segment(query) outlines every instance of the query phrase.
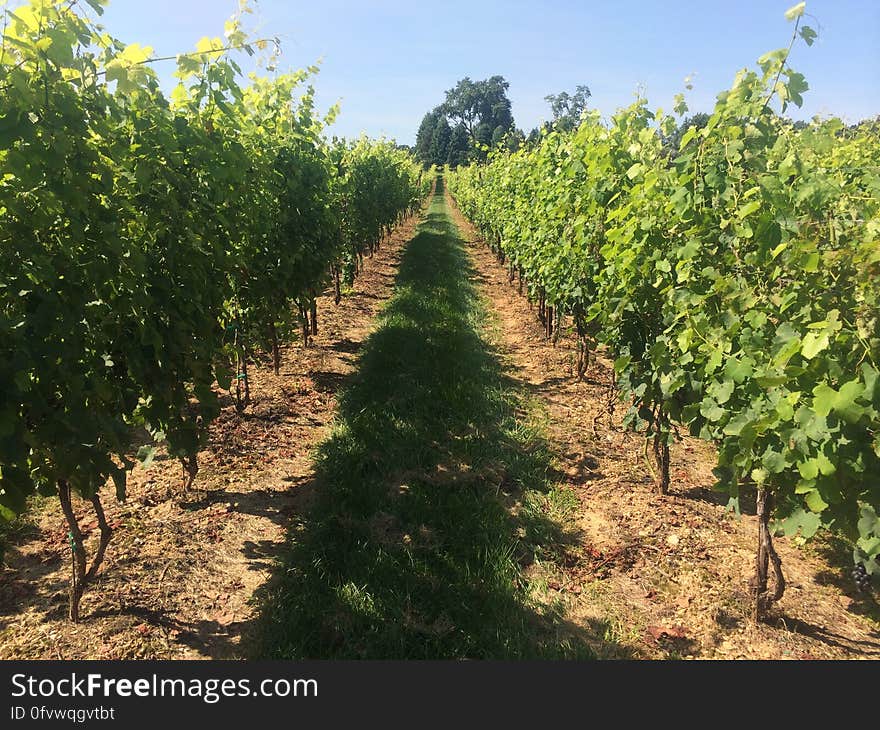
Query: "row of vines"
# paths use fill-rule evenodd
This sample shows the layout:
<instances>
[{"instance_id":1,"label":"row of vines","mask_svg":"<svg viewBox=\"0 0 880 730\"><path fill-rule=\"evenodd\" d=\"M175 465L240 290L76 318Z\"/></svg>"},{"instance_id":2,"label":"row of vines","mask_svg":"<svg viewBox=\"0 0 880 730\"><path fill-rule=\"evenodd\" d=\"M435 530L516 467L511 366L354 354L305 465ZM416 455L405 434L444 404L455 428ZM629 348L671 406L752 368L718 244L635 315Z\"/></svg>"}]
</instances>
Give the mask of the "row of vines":
<instances>
[{"instance_id":1,"label":"row of vines","mask_svg":"<svg viewBox=\"0 0 880 730\"><path fill-rule=\"evenodd\" d=\"M336 113L319 116L309 80L316 70L244 76L234 56L271 51L274 43L247 38L240 13L226 24L225 38L202 39L194 53L156 60L151 48L119 43L98 22L104 0L31 0L16 10L2 10L0 57L0 381L0 518L9 519L22 512L33 493L58 497L69 526L72 560L71 619L77 620L82 590L98 571L111 534L99 496L108 483L124 499L127 473L137 458L149 459L154 446L135 448L144 429L182 463L188 482L197 474L196 457L210 423L219 411L217 387L234 390L240 410L248 406L247 360L256 349L271 349L278 368L280 338L301 330L306 337L317 328L315 297L335 280L337 296L390 227L417 207L431 179L390 142L326 140L322 134ZM73 493L92 502L102 537L89 566L74 508ZM176 88L164 94L154 64L176 60Z\"/></svg>"},{"instance_id":2,"label":"row of vines","mask_svg":"<svg viewBox=\"0 0 880 730\"><path fill-rule=\"evenodd\" d=\"M651 112L642 98L607 121L589 112L574 132L550 131L535 147L495 154L487 164L461 169L448 176L450 189L461 208L536 301L550 333L562 317L569 317L579 342L579 373L584 374L591 351L601 344L614 360L615 382L630 405L625 423L644 432L654 455L659 490L669 487L669 445L680 427L717 445L717 480L738 510L740 494L756 494L759 532L754 591L756 619L783 595L785 581L772 536L782 533L809 537L826 527L852 541L857 574L880 574L880 265L880 129L875 122L848 127L836 118L795 125L783 115L790 104L800 105L807 83L787 62L798 38L811 45L816 32L802 24L803 2L786 14L795 23L791 46L762 56L757 70L741 70L730 89L721 93L705 127L690 127L674 150L666 144L677 124L673 116ZM674 111L683 115L687 109L681 95Z\"/></svg>"}]
</instances>

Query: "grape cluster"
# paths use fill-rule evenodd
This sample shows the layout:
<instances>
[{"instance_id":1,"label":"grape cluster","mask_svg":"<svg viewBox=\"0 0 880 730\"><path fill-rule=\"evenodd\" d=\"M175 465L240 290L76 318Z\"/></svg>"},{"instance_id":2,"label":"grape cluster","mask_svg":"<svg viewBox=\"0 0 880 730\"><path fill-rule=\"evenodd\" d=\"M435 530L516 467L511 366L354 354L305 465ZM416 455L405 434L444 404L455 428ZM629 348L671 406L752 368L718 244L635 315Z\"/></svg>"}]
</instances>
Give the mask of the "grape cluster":
<instances>
[{"instance_id":1,"label":"grape cluster","mask_svg":"<svg viewBox=\"0 0 880 730\"><path fill-rule=\"evenodd\" d=\"M867 572L864 564L860 563L853 568L851 575L859 591L867 593L870 589L871 581L871 577Z\"/></svg>"}]
</instances>

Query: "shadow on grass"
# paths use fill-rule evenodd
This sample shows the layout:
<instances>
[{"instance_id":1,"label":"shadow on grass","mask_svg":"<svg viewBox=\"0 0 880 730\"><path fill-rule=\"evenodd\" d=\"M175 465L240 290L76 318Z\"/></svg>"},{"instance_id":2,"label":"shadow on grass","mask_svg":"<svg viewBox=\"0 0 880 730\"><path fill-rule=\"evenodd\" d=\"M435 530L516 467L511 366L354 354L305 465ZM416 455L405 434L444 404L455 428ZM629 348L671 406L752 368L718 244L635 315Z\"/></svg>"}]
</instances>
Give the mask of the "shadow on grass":
<instances>
[{"instance_id":1,"label":"shadow on grass","mask_svg":"<svg viewBox=\"0 0 880 730\"><path fill-rule=\"evenodd\" d=\"M255 653L274 658L452 658L591 657L587 643L551 611L543 610L530 600L521 568L567 539L538 507L552 491L550 453L538 430L517 419L518 392L487 343L478 334L484 313L471 282L467 256L438 193L401 263L394 296L379 317L379 326L363 347L357 372L339 397L336 431L317 453L316 498L309 512L298 517L290 535L290 550L276 579L264 591Z\"/></svg>"}]
</instances>

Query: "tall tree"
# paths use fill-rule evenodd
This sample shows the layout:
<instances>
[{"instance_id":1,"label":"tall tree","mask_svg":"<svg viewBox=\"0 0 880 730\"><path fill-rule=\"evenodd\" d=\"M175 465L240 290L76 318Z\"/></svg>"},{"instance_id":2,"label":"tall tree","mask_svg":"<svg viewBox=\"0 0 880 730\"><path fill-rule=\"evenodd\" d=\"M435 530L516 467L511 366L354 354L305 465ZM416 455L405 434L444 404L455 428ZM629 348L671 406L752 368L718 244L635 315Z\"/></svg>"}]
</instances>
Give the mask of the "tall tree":
<instances>
[{"instance_id":1,"label":"tall tree","mask_svg":"<svg viewBox=\"0 0 880 730\"><path fill-rule=\"evenodd\" d=\"M459 123L452 131L452 135L449 144L447 156L447 163L450 167L454 168L460 165L467 164L469 158L470 148L470 144L467 131L463 124Z\"/></svg>"},{"instance_id":2,"label":"tall tree","mask_svg":"<svg viewBox=\"0 0 880 730\"><path fill-rule=\"evenodd\" d=\"M574 93L570 94L564 91L558 94L546 95L545 100L550 104L554 122L557 127L566 130L574 129L579 125L582 113L587 109L587 102L591 95L590 89L585 85L578 85Z\"/></svg>"},{"instance_id":3,"label":"tall tree","mask_svg":"<svg viewBox=\"0 0 880 730\"><path fill-rule=\"evenodd\" d=\"M450 119L463 125L469 136L472 144L483 141L490 143L497 127L502 127L502 134L513 127L512 105L506 94L510 84L501 76L496 75L481 81L472 81L468 76L461 80L451 89L446 92L446 100L440 108Z\"/></svg>"},{"instance_id":4,"label":"tall tree","mask_svg":"<svg viewBox=\"0 0 880 730\"><path fill-rule=\"evenodd\" d=\"M430 163L439 166L445 165L447 161L449 147L452 136L452 130L446 117L441 115L437 119L432 136L429 154Z\"/></svg>"},{"instance_id":5,"label":"tall tree","mask_svg":"<svg viewBox=\"0 0 880 730\"><path fill-rule=\"evenodd\" d=\"M416 158L426 167L432 164L431 153L431 147L435 131L438 121L443 114L440 112L439 107L425 114L418 130L414 150Z\"/></svg>"}]
</instances>

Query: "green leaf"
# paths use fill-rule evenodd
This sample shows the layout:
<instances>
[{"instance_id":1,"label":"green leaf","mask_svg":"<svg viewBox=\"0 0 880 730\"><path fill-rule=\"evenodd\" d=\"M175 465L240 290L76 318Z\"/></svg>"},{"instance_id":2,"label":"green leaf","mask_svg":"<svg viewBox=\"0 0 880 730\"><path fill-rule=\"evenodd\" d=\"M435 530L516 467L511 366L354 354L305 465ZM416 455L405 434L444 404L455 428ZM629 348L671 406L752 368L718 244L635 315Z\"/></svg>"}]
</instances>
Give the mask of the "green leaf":
<instances>
[{"instance_id":1,"label":"green leaf","mask_svg":"<svg viewBox=\"0 0 880 730\"><path fill-rule=\"evenodd\" d=\"M788 242L782 242L775 247L771 252L771 260L775 260L788 246Z\"/></svg>"},{"instance_id":2,"label":"green leaf","mask_svg":"<svg viewBox=\"0 0 880 730\"><path fill-rule=\"evenodd\" d=\"M829 336L827 332L815 333L817 332L809 332L803 337L801 355L807 359L812 359L820 352L828 347L829 343Z\"/></svg>"},{"instance_id":3,"label":"green leaf","mask_svg":"<svg viewBox=\"0 0 880 730\"><path fill-rule=\"evenodd\" d=\"M809 459L803 462L799 462L797 466L800 474L804 479L811 480L817 478L819 471L818 462L814 459Z\"/></svg>"},{"instance_id":4,"label":"green leaf","mask_svg":"<svg viewBox=\"0 0 880 730\"><path fill-rule=\"evenodd\" d=\"M781 473L786 467L786 460L782 454L773 450L768 447L762 458L762 463L770 473Z\"/></svg>"},{"instance_id":5,"label":"green leaf","mask_svg":"<svg viewBox=\"0 0 880 730\"><path fill-rule=\"evenodd\" d=\"M726 412L723 408L722 408L709 397L701 402L700 413L708 420L711 422L716 422L720 420Z\"/></svg>"},{"instance_id":6,"label":"green leaf","mask_svg":"<svg viewBox=\"0 0 880 730\"><path fill-rule=\"evenodd\" d=\"M101 16L104 12L103 6L106 4L107 0L86 0L87 4L92 8L97 15Z\"/></svg>"},{"instance_id":7,"label":"green leaf","mask_svg":"<svg viewBox=\"0 0 880 730\"><path fill-rule=\"evenodd\" d=\"M800 522L801 535L805 538L813 537L821 525L821 519L817 514L804 512Z\"/></svg>"},{"instance_id":8,"label":"green leaf","mask_svg":"<svg viewBox=\"0 0 880 730\"><path fill-rule=\"evenodd\" d=\"M137 452L137 458L141 465L145 468L149 467L152 463L157 452L157 449L152 445L142 445Z\"/></svg>"},{"instance_id":9,"label":"green leaf","mask_svg":"<svg viewBox=\"0 0 880 730\"><path fill-rule=\"evenodd\" d=\"M880 519L871 505L863 505L860 510L860 518L857 524L857 527L861 538L866 539L873 536L875 533L880 532Z\"/></svg>"},{"instance_id":10,"label":"green leaf","mask_svg":"<svg viewBox=\"0 0 880 730\"><path fill-rule=\"evenodd\" d=\"M717 402L717 403L722 405L728 402L735 388L735 384L733 380L726 380L719 383L713 383L708 390Z\"/></svg>"},{"instance_id":11,"label":"green leaf","mask_svg":"<svg viewBox=\"0 0 880 730\"><path fill-rule=\"evenodd\" d=\"M693 330L690 328L684 328L679 334L677 338L677 343L681 352L687 352L691 344L692 340Z\"/></svg>"},{"instance_id":12,"label":"green leaf","mask_svg":"<svg viewBox=\"0 0 880 730\"><path fill-rule=\"evenodd\" d=\"M855 404L855 402L864 392L864 387L858 378L844 384L834 398L833 409L837 413L847 421L853 423L859 420L865 409Z\"/></svg>"},{"instance_id":13,"label":"green leaf","mask_svg":"<svg viewBox=\"0 0 880 730\"><path fill-rule=\"evenodd\" d=\"M691 140L695 137L697 133L697 128L692 125L688 127L686 132L682 135L680 143L680 149L684 149Z\"/></svg>"},{"instance_id":14,"label":"green leaf","mask_svg":"<svg viewBox=\"0 0 880 730\"><path fill-rule=\"evenodd\" d=\"M871 538L858 540L857 544L859 548L865 555L874 557L875 561L879 555L880 557L880 537L875 537Z\"/></svg>"},{"instance_id":15,"label":"green leaf","mask_svg":"<svg viewBox=\"0 0 880 730\"><path fill-rule=\"evenodd\" d=\"M814 513L820 513L829 506L823 499L817 490L812 490L805 496L805 501L809 509Z\"/></svg>"},{"instance_id":16,"label":"green leaf","mask_svg":"<svg viewBox=\"0 0 880 730\"><path fill-rule=\"evenodd\" d=\"M127 46L117 58L126 65L131 66L144 64L153 54L153 47L143 47L138 43L134 43Z\"/></svg>"},{"instance_id":17,"label":"green leaf","mask_svg":"<svg viewBox=\"0 0 880 730\"><path fill-rule=\"evenodd\" d=\"M819 472L825 476L830 476L836 472L836 467L824 453L819 453L815 459Z\"/></svg>"},{"instance_id":18,"label":"green leaf","mask_svg":"<svg viewBox=\"0 0 880 730\"><path fill-rule=\"evenodd\" d=\"M116 82L121 85L127 83L128 79L128 68L120 62L115 60L108 63L105 68L105 77L108 82Z\"/></svg>"},{"instance_id":19,"label":"green leaf","mask_svg":"<svg viewBox=\"0 0 880 730\"><path fill-rule=\"evenodd\" d=\"M821 519L818 514L798 508L788 517L781 521L779 525L786 536L791 536L797 534L799 530L801 534L804 538L810 538L816 533L821 525Z\"/></svg>"},{"instance_id":20,"label":"green leaf","mask_svg":"<svg viewBox=\"0 0 880 730\"><path fill-rule=\"evenodd\" d=\"M803 25L800 30L799 33L802 39L806 42L808 46L811 46L817 37L816 31L809 26Z\"/></svg>"},{"instance_id":21,"label":"green leaf","mask_svg":"<svg viewBox=\"0 0 880 730\"><path fill-rule=\"evenodd\" d=\"M709 375L715 372L721 364L724 357L724 351L719 347L714 347L710 354L706 364L706 373Z\"/></svg>"},{"instance_id":22,"label":"green leaf","mask_svg":"<svg viewBox=\"0 0 880 730\"><path fill-rule=\"evenodd\" d=\"M788 96L798 107L801 107L803 102L802 96L803 92L807 91L809 87L803 75L796 72L790 71L788 74L788 82L786 85Z\"/></svg>"},{"instance_id":23,"label":"green leaf","mask_svg":"<svg viewBox=\"0 0 880 730\"><path fill-rule=\"evenodd\" d=\"M215 368L215 376L218 386L223 390L228 390L231 388L232 380L232 372L226 367L219 363Z\"/></svg>"},{"instance_id":24,"label":"green leaf","mask_svg":"<svg viewBox=\"0 0 880 730\"><path fill-rule=\"evenodd\" d=\"M862 372L865 384L864 396L865 400L869 402L872 401L875 395L878 382L880 382L880 372L875 368L866 362L862 364Z\"/></svg>"},{"instance_id":25,"label":"green leaf","mask_svg":"<svg viewBox=\"0 0 880 730\"><path fill-rule=\"evenodd\" d=\"M640 163L635 163L627 170L626 174L629 179L634 180L641 172L644 166Z\"/></svg>"},{"instance_id":26,"label":"green leaf","mask_svg":"<svg viewBox=\"0 0 880 730\"><path fill-rule=\"evenodd\" d=\"M741 220L750 215L761 208L762 202L759 200L753 200L740 207L737 213L737 217Z\"/></svg>"},{"instance_id":27,"label":"green leaf","mask_svg":"<svg viewBox=\"0 0 880 730\"><path fill-rule=\"evenodd\" d=\"M812 408L815 413L821 417L826 417L832 412L837 395L836 391L825 383L821 383L813 389L813 401Z\"/></svg>"},{"instance_id":28,"label":"green leaf","mask_svg":"<svg viewBox=\"0 0 880 730\"><path fill-rule=\"evenodd\" d=\"M792 419L794 412L793 403L787 398L783 398L776 403L776 412L782 420L788 421Z\"/></svg>"},{"instance_id":29,"label":"green leaf","mask_svg":"<svg viewBox=\"0 0 880 730\"><path fill-rule=\"evenodd\" d=\"M725 374L734 380L737 384L741 383L747 378L751 377L753 373L753 366L754 362L749 356L739 358L730 358L726 361L724 369Z\"/></svg>"},{"instance_id":30,"label":"green leaf","mask_svg":"<svg viewBox=\"0 0 880 730\"><path fill-rule=\"evenodd\" d=\"M685 100L684 94L679 93L674 96L674 105L673 110L677 115L682 116L688 111L688 106Z\"/></svg>"},{"instance_id":31,"label":"green leaf","mask_svg":"<svg viewBox=\"0 0 880 730\"><path fill-rule=\"evenodd\" d=\"M739 414L728 422L724 429L724 434L731 436L739 436L743 430L752 420L747 414Z\"/></svg>"}]
</instances>

